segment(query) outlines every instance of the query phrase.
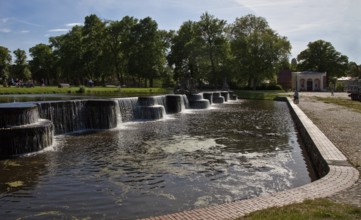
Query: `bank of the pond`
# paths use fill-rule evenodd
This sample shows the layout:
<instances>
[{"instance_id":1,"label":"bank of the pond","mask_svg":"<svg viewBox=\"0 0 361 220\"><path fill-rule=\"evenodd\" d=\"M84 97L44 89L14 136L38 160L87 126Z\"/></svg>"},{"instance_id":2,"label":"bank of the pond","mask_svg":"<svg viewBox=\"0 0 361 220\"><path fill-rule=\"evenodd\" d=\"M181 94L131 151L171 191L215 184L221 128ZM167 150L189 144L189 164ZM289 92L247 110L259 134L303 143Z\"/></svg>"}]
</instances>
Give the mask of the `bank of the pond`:
<instances>
[{"instance_id":1,"label":"bank of the pond","mask_svg":"<svg viewBox=\"0 0 361 220\"><path fill-rule=\"evenodd\" d=\"M335 93L332 95L329 93L322 93L302 92L299 106L304 112L313 122L332 142L336 147L342 151L350 162L361 172L361 133L359 132L361 128L361 114L359 110L360 102L351 101L347 93ZM351 187L341 191L325 199L318 199L290 205L280 208L272 208L259 211L252 213L246 217L239 219L332 219L361 219L361 183L359 178L356 184ZM289 92L288 96L293 95Z\"/></svg>"},{"instance_id":2,"label":"bank of the pond","mask_svg":"<svg viewBox=\"0 0 361 220\"><path fill-rule=\"evenodd\" d=\"M147 94L151 95L160 94L164 94L169 93L169 89L163 88L129 88L107 87L85 87L81 86L81 87L77 86L65 87L60 88L55 86L36 86L31 88L21 87L0 87L0 94L4 95L17 94L77 94L102 95L107 96L105 95L114 96L135 96L139 94Z\"/></svg>"},{"instance_id":3,"label":"bank of the pond","mask_svg":"<svg viewBox=\"0 0 361 220\"><path fill-rule=\"evenodd\" d=\"M287 96L287 93L284 92L279 90L237 90L235 92L240 99L247 99L266 100L274 100L278 97L283 96Z\"/></svg>"},{"instance_id":4,"label":"bank of the pond","mask_svg":"<svg viewBox=\"0 0 361 220\"><path fill-rule=\"evenodd\" d=\"M321 179L306 185L282 192L259 197L251 199L238 201L230 203L197 210L192 210L187 212L177 213L171 215L163 216L159 219L166 219L170 218L175 219L232 219L255 211L272 207L278 207L292 204L293 203L299 203L306 200L329 197L333 197L338 194L342 194L349 198L349 201L356 201L356 206L360 193L359 186L359 171L352 167L347 161L347 159L334 145L315 125L302 111L298 106L292 103L291 99L287 99L289 100L291 112L297 117L296 122L303 132L303 138L311 142L309 146L312 155L312 160L316 159L321 172L323 172ZM356 215L358 215L358 209L356 209ZM349 192L355 194L353 197ZM286 94L287 97L293 94ZM333 210L330 207L330 214ZM280 208L279 212L283 212Z\"/></svg>"}]
</instances>

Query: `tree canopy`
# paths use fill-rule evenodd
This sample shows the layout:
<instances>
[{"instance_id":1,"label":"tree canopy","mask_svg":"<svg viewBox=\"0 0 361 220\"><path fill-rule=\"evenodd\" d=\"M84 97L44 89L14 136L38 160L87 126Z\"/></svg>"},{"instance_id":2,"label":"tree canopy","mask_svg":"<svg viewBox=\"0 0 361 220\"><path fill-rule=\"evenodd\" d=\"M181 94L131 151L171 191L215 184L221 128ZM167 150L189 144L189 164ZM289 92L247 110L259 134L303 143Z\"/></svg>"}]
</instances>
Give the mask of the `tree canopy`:
<instances>
[{"instance_id":1,"label":"tree canopy","mask_svg":"<svg viewBox=\"0 0 361 220\"><path fill-rule=\"evenodd\" d=\"M240 79L246 78L248 86L255 88L265 79L272 80L277 72L278 72L283 62L287 61L290 54L291 46L286 37L281 37L273 30L269 26L267 22L264 18L250 15L235 19L237 20L229 27L229 33L232 51L234 58L234 62L237 68L236 71Z\"/></svg>"},{"instance_id":2,"label":"tree canopy","mask_svg":"<svg viewBox=\"0 0 361 220\"><path fill-rule=\"evenodd\" d=\"M7 48L0 46L0 83L4 84L6 86L9 75L12 58L11 56L11 52Z\"/></svg>"},{"instance_id":3,"label":"tree canopy","mask_svg":"<svg viewBox=\"0 0 361 220\"><path fill-rule=\"evenodd\" d=\"M304 71L310 71L327 72L327 78L329 79L333 77L339 77L345 75L348 69L348 57L335 50L335 49L331 43L321 40L317 40L308 44L308 48L301 52L297 57L299 70Z\"/></svg>"},{"instance_id":4,"label":"tree canopy","mask_svg":"<svg viewBox=\"0 0 361 220\"><path fill-rule=\"evenodd\" d=\"M37 81L44 80L49 84L54 84L65 82L75 85L85 85L89 79L99 85L110 84L145 87L154 87L155 83L161 81L162 85L174 86L175 82L179 83L190 80L201 89L224 88L230 84L232 88L249 87L255 88L265 81L276 82L276 74L283 68L303 70L326 71L329 77L339 76L345 73L356 76L360 76L360 67L356 63L348 65L348 58L336 51L330 43L320 40L308 44L308 48L302 52L289 64L291 45L287 38L272 30L265 18L249 15L238 18L231 24L206 12L201 15L198 21L186 21L176 30L160 30L156 21L149 17L141 19L126 16L119 20L104 20L93 14L85 17L83 25L74 26L70 31L62 35L49 38L49 44L38 44L29 49L31 60L27 60L25 51L18 49L13 51L14 59L12 64L11 50L0 46L0 79L5 83L9 77L25 80L32 79Z\"/></svg>"}]
</instances>

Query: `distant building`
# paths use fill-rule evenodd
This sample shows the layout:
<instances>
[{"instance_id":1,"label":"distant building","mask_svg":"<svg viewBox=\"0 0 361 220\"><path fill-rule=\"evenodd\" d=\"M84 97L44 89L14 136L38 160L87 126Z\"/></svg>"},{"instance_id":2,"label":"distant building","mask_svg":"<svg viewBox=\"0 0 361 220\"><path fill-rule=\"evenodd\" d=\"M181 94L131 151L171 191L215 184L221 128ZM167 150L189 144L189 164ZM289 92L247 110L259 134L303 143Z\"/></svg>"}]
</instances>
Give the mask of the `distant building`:
<instances>
[{"instance_id":1,"label":"distant building","mask_svg":"<svg viewBox=\"0 0 361 220\"><path fill-rule=\"evenodd\" d=\"M282 86L284 90L292 90L292 91L296 89L300 91L327 91L326 72L316 72L310 71L296 72L292 72L289 70L284 70L279 73L278 78L278 83Z\"/></svg>"}]
</instances>

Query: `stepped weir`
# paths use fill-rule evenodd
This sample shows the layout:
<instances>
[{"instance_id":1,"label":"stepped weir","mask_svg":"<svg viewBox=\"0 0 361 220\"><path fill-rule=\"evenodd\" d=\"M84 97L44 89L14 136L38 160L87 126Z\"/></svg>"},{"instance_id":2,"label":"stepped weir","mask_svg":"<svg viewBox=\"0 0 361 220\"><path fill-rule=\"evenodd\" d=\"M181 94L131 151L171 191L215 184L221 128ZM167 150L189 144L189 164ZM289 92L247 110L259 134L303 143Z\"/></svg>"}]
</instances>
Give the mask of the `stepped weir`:
<instances>
[{"instance_id":1,"label":"stepped weir","mask_svg":"<svg viewBox=\"0 0 361 220\"><path fill-rule=\"evenodd\" d=\"M9 103L0 105L0 157L8 157L38 151L52 145L54 135L76 132L86 130L111 129L117 127L120 123L124 122L144 120L158 120L163 118L168 114L173 114L180 113L185 109L206 109L213 103L223 103L231 99L235 100L238 98L229 92L224 91L220 92L209 92L187 95L175 94L156 96L110 99L77 100L40 102L28 103Z\"/></svg>"}]
</instances>

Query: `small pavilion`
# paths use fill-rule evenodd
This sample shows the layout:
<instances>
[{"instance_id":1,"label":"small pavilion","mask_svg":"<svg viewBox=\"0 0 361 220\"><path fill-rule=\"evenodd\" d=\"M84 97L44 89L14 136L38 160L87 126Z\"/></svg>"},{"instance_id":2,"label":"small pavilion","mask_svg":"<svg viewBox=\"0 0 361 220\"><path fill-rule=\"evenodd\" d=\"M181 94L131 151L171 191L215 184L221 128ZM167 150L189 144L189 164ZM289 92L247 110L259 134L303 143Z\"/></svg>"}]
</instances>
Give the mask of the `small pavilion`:
<instances>
[{"instance_id":1,"label":"small pavilion","mask_svg":"<svg viewBox=\"0 0 361 220\"><path fill-rule=\"evenodd\" d=\"M278 83L286 90L290 90L294 91L296 89L299 91L327 91L327 89L326 72L302 71L304 72L292 72L289 70L284 70L279 73L278 78Z\"/></svg>"}]
</instances>

